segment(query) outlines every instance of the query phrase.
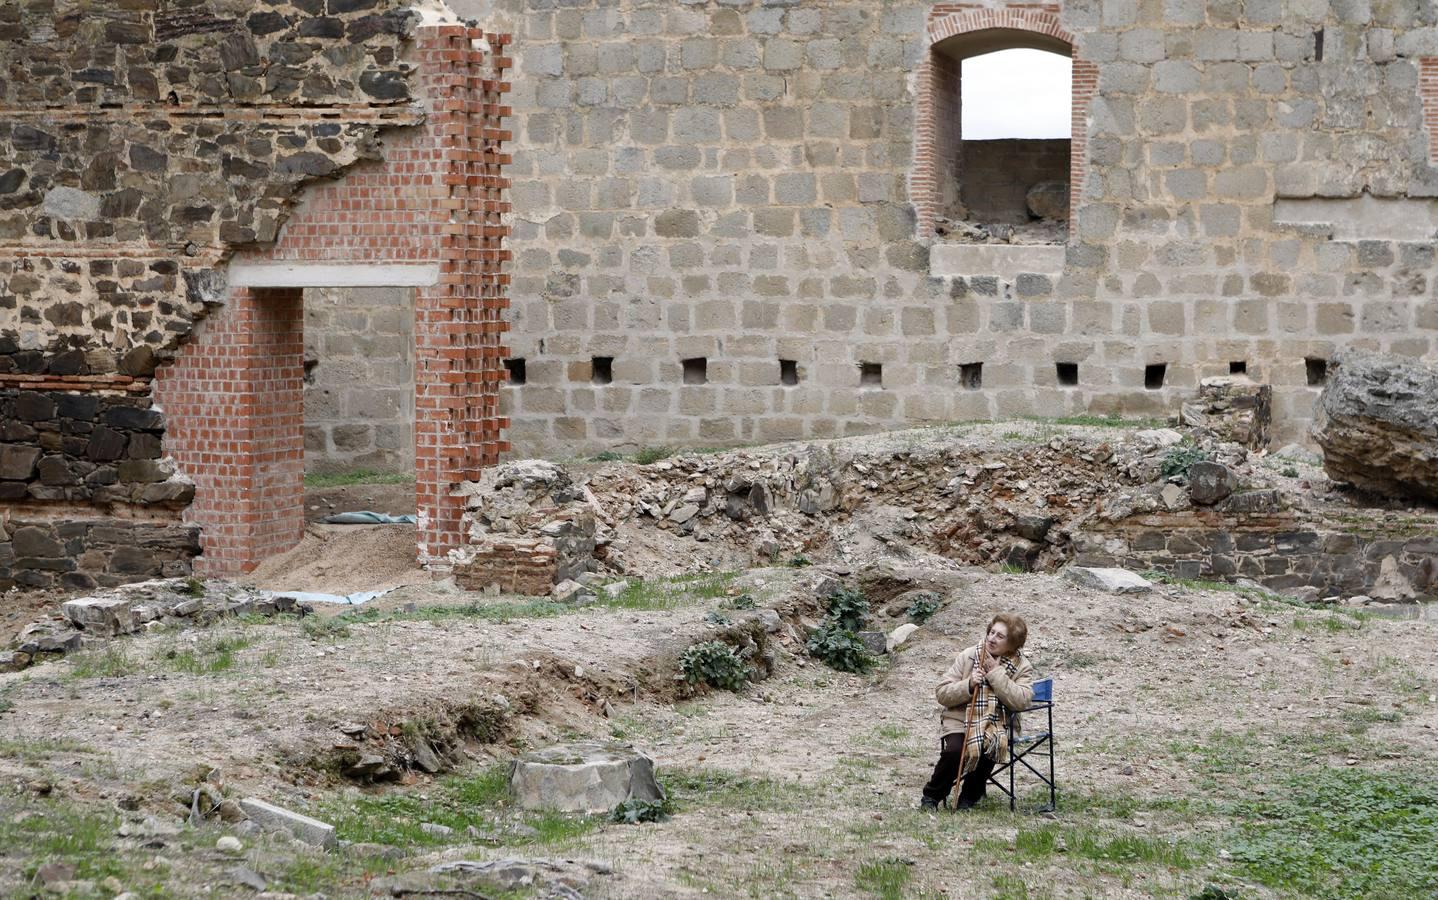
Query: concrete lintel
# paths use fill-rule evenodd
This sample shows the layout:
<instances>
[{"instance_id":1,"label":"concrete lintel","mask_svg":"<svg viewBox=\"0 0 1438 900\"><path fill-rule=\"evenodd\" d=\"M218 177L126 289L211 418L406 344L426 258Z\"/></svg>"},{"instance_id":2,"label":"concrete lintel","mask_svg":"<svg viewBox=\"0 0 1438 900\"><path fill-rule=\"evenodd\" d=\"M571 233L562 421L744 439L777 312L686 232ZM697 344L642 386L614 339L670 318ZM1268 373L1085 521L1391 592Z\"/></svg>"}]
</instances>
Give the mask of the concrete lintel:
<instances>
[{"instance_id":1,"label":"concrete lintel","mask_svg":"<svg viewBox=\"0 0 1438 900\"><path fill-rule=\"evenodd\" d=\"M437 264L343 264L321 263L264 263L235 261L228 268L228 284L232 287L267 288L340 287L416 287L437 284L441 267Z\"/></svg>"},{"instance_id":2,"label":"concrete lintel","mask_svg":"<svg viewBox=\"0 0 1438 900\"><path fill-rule=\"evenodd\" d=\"M1365 194L1359 197L1341 198L1280 198L1275 201L1273 215L1275 226L1324 230L1336 241L1382 240L1399 241L1431 241L1438 232L1438 201L1425 198L1380 198Z\"/></svg>"},{"instance_id":3,"label":"concrete lintel","mask_svg":"<svg viewBox=\"0 0 1438 900\"><path fill-rule=\"evenodd\" d=\"M1056 277L1062 274L1066 256L1066 247L1061 245L957 244L945 243L932 245L930 260L930 275L936 277L993 276L1008 280L1016 278L1019 274L1030 273Z\"/></svg>"}]
</instances>

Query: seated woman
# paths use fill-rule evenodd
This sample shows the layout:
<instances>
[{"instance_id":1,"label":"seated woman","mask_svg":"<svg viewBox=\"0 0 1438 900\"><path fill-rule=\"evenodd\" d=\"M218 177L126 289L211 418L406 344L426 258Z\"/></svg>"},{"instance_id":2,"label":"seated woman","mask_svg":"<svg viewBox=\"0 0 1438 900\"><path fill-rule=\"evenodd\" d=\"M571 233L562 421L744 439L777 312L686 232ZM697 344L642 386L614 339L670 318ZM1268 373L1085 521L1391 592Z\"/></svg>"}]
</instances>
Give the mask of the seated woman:
<instances>
[{"instance_id":1,"label":"seated woman","mask_svg":"<svg viewBox=\"0 0 1438 900\"><path fill-rule=\"evenodd\" d=\"M936 689L936 699L942 705L940 755L928 784L924 787L921 808L933 809L946 799L957 779L963 779L956 808L970 809L985 796L987 781L996 764L1008 758L1008 716L1014 715L1016 733L1019 721L1015 712L1029 708L1033 699L1032 665L1021 653L1028 634L1024 619L1012 613L1000 613L991 619L984 641L963 651L948 670Z\"/></svg>"}]
</instances>

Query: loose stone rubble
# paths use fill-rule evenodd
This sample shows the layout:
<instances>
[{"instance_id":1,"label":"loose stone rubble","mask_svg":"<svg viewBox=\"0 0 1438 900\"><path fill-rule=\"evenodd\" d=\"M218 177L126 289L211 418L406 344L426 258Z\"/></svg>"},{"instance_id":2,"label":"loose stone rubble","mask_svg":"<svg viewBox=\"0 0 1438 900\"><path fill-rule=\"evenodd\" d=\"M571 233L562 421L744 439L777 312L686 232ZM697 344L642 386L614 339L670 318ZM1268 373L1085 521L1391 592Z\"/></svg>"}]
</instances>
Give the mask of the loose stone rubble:
<instances>
[{"instance_id":1,"label":"loose stone rubble","mask_svg":"<svg viewBox=\"0 0 1438 900\"><path fill-rule=\"evenodd\" d=\"M226 616L252 615L309 614L311 608L291 597L221 581L203 582L193 578L149 581L123 586L109 591L65 601L59 612L25 626L8 651L0 652L0 671L13 671L27 668L38 656L61 654L157 626L184 623L202 627Z\"/></svg>"}]
</instances>

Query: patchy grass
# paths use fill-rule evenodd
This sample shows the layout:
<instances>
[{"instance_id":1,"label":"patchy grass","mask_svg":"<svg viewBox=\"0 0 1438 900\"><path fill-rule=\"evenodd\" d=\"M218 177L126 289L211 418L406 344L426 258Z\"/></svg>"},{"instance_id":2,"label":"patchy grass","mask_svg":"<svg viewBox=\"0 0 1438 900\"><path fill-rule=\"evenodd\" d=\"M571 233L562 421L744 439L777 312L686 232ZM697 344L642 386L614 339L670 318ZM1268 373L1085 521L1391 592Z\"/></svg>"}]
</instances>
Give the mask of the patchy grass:
<instances>
[{"instance_id":1,"label":"patchy grass","mask_svg":"<svg viewBox=\"0 0 1438 900\"><path fill-rule=\"evenodd\" d=\"M823 792L817 788L795 782L748 776L716 769L679 769L667 769L662 780L666 790L680 812L698 808L716 807L730 809L785 812L799 811L822 799Z\"/></svg>"},{"instance_id":2,"label":"patchy grass","mask_svg":"<svg viewBox=\"0 0 1438 900\"><path fill-rule=\"evenodd\" d=\"M508 808L508 764L496 764L474 775L446 777L429 786L424 793L402 792L357 796L333 802L322 814L335 824L339 838L359 842L383 844L404 848L474 843L466 830L474 826L486 843L507 846L552 846L568 844L601 826L605 818L550 812L522 813ZM453 830L449 835L433 835L420 827L426 823L445 826Z\"/></svg>"},{"instance_id":3,"label":"patchy grass","mask_svg":"<svg viewBox=\"0 0 1438 900\"><path fill-rule=\"evenodd\" d=\"M912 877L912 862L899 859L887 859L864 862L860 865L855 876L855 884L861 890L887 900L899 900L906 896L906 888Z\"/></svg>"},{"instance_id":4,"label":"patchy grass","mask_svg":"<svg viewBox=\"0 0 1438 900\"><path fill-rule=\"evenodd\" d=\"M164 659L179 673L201 675L221 674L235 668L235 654L251 645L249 638L241 635L222 635L202 639L190 648L170 650L164 653Z\"/></svg>"},{"instance_id":5,"label":"patchy grass","mask_svg":"<svg viewBox=\"0 0 1438 900\"><path fill-rule=\"evenodd\" d=\"M601 600L593 605L604 608L634 610L667 610L702 604L706 601L726 597L733 582L739 575L734 572L718 572L632 582L624 592L612 600Z\"/></svg>"},{"instance_id":6,"label":"patchy grass","mask_svg":"<svg viewBox=\"0 0 1438 900\"><path fill-rule=\"evenodd\" d=\"M4 758L32 762L45 760L62 753L91 753L90 748L80 742L65 738L32 739L20 740L0 737L0 758Z\"/></svg>"},{"instance_id":7,"label":"patchy grass","mask_svg":"<svg viewBox=\"0 0 1438 900\"><path fill-rule=\"evenodd\" d=\"M1045 424L1064 426L1077 426L1140 429L1161 428L1166 426L1166 420L1157 418L1137 418L1127 419L1116 415L1104 416L1085 414L1053 418L1025 417L1027 421Z\"/></svg>"},{"instance_id":8,"label":"patchy grass","mask_svg":"<svg viewBox=\"0 0 1438 900\"><path fill-rule=\"evenodd\" d=\"M1303 896L1346 898L1431 896L1438 879L1438 856L1432 849L1438 845L1438 772L1409 770L1393 773L1348 769L1329 769L1290 778L1278 796L1243 805L1240 811L1247 820L1238 828L1228 849L1244 875L1274 888Z\"/></svg>"},{"instance_id":9,"label":"patchy grass","mask_svg":"<svg viewBox=\"0 0 1438 900\"><path fill-rule=\"evenodd\" d=\"M350 470L352 471L318 474L308 474L304 476L304 486L308 489L321 489L363 484L412 484L415 480L414 473L386 473L365 469Z\"/></svg>"},{"instance_id":10,"label":"patchy grass","mask_svg":"<svg viewBox=\"0 0 1438 900\"><path fill-rule=\"evenodd\" d=\"M69 676L75 679L84 679L110 677L121 677L133 674L142 670L143 666L141 662L131 657L126 647L118 642L112 642L99 649L70 654L66 658L71 664Z\"/></svg>"}]
</instances>

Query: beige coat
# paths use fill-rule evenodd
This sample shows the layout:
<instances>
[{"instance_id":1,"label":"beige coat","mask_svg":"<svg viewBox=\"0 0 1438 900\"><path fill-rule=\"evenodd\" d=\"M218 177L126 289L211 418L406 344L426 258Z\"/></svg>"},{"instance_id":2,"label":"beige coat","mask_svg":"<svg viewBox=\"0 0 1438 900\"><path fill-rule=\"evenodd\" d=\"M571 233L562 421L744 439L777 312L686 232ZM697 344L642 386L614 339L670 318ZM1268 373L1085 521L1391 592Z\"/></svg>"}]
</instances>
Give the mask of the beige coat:
<instances>
[{"instance_id":1,"label":"beige coat","mask_svg":"<svg viewBox=\"0 0 1438 900\"><path fill-rule=\"evenodd\" d=\"M980 646L976 645L963 651L947 671L935 691L936 700L943 708L941 715L941 736L965 731L966 708L971 696L969 680L979 653ZM1010 679L1002 666L993 669L988 676L989 684L1002 704L1012 711L1023 711L1033 703L1033 666L1019 651L1016 675ZM1015 714L1015 732L1020 732L1020 722Z\"/></svg>"}]
</instances>

